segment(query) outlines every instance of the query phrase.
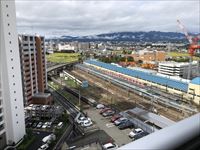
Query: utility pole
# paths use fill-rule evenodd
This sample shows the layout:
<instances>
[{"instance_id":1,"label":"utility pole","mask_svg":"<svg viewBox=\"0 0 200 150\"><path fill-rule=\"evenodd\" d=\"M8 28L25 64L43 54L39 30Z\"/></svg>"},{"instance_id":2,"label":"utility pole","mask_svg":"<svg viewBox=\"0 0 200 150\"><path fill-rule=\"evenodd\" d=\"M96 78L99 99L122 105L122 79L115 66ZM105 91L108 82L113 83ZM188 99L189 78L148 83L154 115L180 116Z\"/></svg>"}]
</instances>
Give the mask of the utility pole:
<instances>
[{"instance_id":1,"label":"utility pole","mask_svg":"<svg viewBox=\"0 0 200 150\"><path fill-rule=\"evenodd\" d=\"M80 89L81 87L79 85L79 105L78 103L79 107L79 108L81 112L81 94Z\"/></svg>"}]
</instances>

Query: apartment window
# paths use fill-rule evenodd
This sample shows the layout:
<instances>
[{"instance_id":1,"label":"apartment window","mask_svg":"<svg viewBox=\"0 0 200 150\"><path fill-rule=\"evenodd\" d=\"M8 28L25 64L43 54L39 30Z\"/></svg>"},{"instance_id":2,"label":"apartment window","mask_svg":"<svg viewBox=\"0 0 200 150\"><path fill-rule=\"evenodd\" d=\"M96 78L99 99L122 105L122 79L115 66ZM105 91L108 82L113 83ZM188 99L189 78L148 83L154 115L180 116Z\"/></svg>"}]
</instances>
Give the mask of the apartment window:
<instances>
[{"instance_id":1,"label":"apartment window","mask_svg":"<svg viewBox=\"0 0 200 150\"><path fill-rule=\"evenodd\" d=\"M1 124L0 127L0 131L4 129L4 124Z\"/></svg>"},{"instance_id":2,"label":"apartment window","mask_svg":"<svg viewBox=\"0 0 200 150\"><path fill-rule=\"evenodd\" d=\"M0 119L0 123L3 119L3 118L1 115Z\"/></svg>"}]
</instances>

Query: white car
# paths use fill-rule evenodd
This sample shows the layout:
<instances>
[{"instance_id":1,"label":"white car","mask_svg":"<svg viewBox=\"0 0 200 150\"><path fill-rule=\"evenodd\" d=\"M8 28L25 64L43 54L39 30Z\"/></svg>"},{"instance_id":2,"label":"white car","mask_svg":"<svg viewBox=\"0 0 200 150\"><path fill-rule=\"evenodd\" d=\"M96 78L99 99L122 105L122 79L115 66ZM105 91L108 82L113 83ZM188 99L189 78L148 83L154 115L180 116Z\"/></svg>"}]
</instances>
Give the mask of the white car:
<instances>
[{"instance_id":1,"label":"white car","mask_svg":"<svg viewBox=\"0 0 200 150\"><path fill-rule=\"evenodd\" d=\"M49 145L47 144L45 144L41 146L38 150L45 150L49 148Z\"/></svg>"},{"instance_id":2,"label":"white car","mask_svg":"<svg viewBox=\"0 0 200 150\"><path fill-rule=\"evenodd\" d=\"M86 120L80 124L82 125L80 126L87 127L88 127L92 125L93 124L91 120Z\"/></svg>"},{"instance_id":3,"label":"white car","mask_svg":"<svg viewBox=\"0 0 200 150\"><path fill-rule=\"evenodd\" d=\"M42 122L39 122L37 126L37 128L41 128L43 124Z\"/></svg>"},{"instance_id":4,"label":"white car","mask_svg":"<svg viewBox=\"0 0 200 150\"><path fill-rule=\"evenodd\" d=\"M105 107L103 104L99 104L95 107L98 109L104 109Z\"/></svg>"},{"instance_id":5,"label":"white car","mask_svg":"<svg viewBox=\"0 0 200 150\"><path fill-rule=\"evenodd\" d=\"M103 149L108 150L116 150L118 147L118 145L113 143L108 143L104 145L103 144Z\"/></svg>"},{"instance_id":6,"label":"white car","mask_svg":"<svg viewBox=\"0 0 200 150\"><path fill-rule=\"evenodd\" d=\"M81 117L77 119L77 123L79 124L88 118L84 117Z\"/></svg>"},{"instance_id":7,"label":"white car","mask_svg":"<svg viewBox=\"0 0 200 150\"><path fill-rule=\"evenodd\" d=\"M142 129L138 128L136 129L135 129L129 133L129 137L132 138L134 138L134 136L140 134L144 132Z\"/></svg>"},{"instance_id":8,"label":"white car","mask_svg":"<svg viewBox=\"0 0 200 150\"><path fill-rule=\"evenodd\" d=\"M45 124L43 124L42 128L45 129L47 128L48 124L48 122L45 122Z\"/></svg>"},{"instance_id":9,"label":"white car","mask_svg":"<svg viewBox=\"0 0 200 150\"><path fill-rule=\"evenodd\" d=\"M48 143L52 143L51 142L56 140L56 136L53 134L51 134L47 136L42 139L42 142L50 144Z\"/></svg>"},{"instance_id":10,"label":"white car","mask_svg":"<svg viewBox=\"0 0 200 150\"><path fill-rule=\"evenodd\" d=\"M79 117L81 118L77 119L77 123L79 124L84 123L82 122L89 120L87 121L91 121L91 119L89 118L83 117Z\"/></svg>"}]
</instances>

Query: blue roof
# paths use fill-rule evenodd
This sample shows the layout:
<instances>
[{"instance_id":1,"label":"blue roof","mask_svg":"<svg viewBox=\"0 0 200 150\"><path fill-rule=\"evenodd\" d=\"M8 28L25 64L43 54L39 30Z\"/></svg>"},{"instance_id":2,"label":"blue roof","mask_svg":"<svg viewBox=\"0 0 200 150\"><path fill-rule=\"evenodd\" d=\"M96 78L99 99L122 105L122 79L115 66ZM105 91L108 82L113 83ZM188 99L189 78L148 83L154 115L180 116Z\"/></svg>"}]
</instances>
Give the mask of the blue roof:
<instances>
[{"instance_id":1,"label":"blue roof","mask_svg":"<svg viewBox=\"0 0 200 150\"><path fill-rule=\"evenodd\" d=\"M104 68L110 70L118 72L124 74L134 77L149 81L155 83L165 86L173 88L179 90L187 92L188 90L188 83L164 77L156 75L156 74L149 73L147 72L142 72L142 71L127 69L129 68L120 67L113 65L101 62L94 60L87 60L84 62L91 64Z\"/></svg>"},{"instance_id":2,"label":"blue roof","mask_svg":"<svg viewBox=\"0 0 200 150\"><path fill-rule=\"evenodd\" d=\"M195 84L200 85L200 77L198 77L194 78L191 82L193 84Z\"/></svg>"}]
</instances>

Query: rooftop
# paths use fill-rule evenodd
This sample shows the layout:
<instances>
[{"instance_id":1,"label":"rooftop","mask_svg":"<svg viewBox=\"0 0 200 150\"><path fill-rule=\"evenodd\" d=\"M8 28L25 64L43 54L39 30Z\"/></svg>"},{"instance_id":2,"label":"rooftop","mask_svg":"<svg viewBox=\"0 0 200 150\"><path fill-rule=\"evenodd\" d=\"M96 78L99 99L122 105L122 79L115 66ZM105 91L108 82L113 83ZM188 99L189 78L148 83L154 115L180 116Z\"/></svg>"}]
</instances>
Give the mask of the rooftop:
<instances>
[{"instance_id":1,"label":"rooftop","mask_svg":"<svg viewBox=\"0 0 200 150\"><path fill-rule=\"evenodd\" d=\"M148 72L141 71L137 70L130 69L109 64L94 60L87 60L84 62L91 64L104 68L110 70L127 75L132 77L139 78L143 80L149 81L160 85L168 87L182 91L187 92L188 88L188 82L187 82L184 80L180 80L172 79L167 77L161 76Z\"/></svg>"},{"instance_id":2,"label":"rooftop","mask_svg":"<svg viewBox=\"0 0 200 150\"><path fill-rule=\"evenodd\" d=\"M191 82L193 84L195 84L200 85L200 77L198 77L194 78Z\"/></svg>"},{"instance_id":3,"label":"rooftop","mask_svg":"<svg viewBox=\"0 0 200 150\"><path fill-rule=\"evenodd\" d=\"M156 114L149 112L140 108L136 107L136 108L125 111L127 113L130 115L131 113L135 115L132 117L137 117L135 116L139 117L139 119L143 120L144 122L148 122L147 121L152 123L157 126L161 128L166 128L164 127L170 126L175 123L175 122L169 119L162 116L160 116Z\"/></svg>"},{"instance_id":4,"label":"rooftop","mask_svg":"<svg viewBox=\"0 0 200 150\"><path fill-rule=\"evenodd\" d=\"M190 64L187 62L180 62L182 63L178 62L170 61L166 61L164 62L160 62L159 65L163 65L176 67L187 66ZM193 61L192 63L193 65L197 64L197 61Z\"/></svg>"}]
</instances>

